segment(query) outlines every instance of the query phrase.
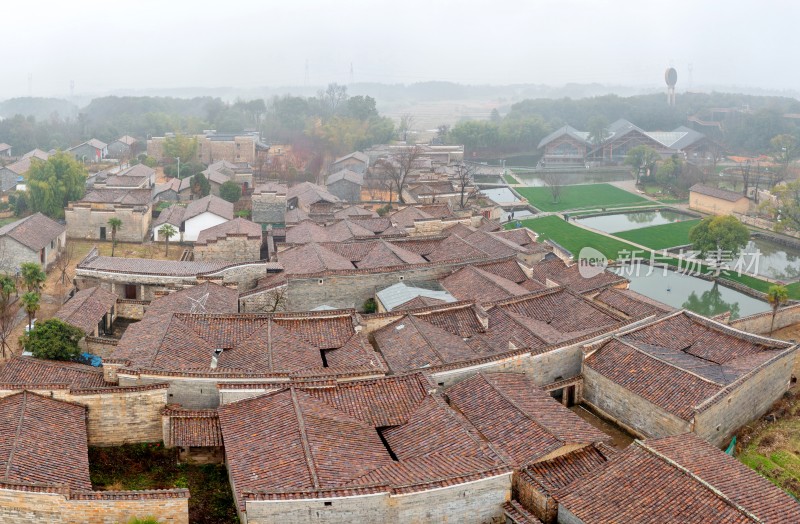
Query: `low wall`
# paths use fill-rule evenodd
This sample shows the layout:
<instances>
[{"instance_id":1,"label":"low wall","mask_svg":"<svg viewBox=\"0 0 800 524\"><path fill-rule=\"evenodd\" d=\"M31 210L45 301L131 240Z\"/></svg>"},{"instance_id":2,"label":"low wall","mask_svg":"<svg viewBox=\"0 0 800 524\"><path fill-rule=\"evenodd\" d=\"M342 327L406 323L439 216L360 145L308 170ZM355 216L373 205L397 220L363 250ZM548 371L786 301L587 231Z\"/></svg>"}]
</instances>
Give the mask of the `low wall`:
<instances>
[{"instance_id":1,"label":"low wall","mask_svg":"<svg viewBox=\"0 0 800 524\"><path fill-rule=\"evenodd\" d=\"M71 492L67 489L47 488L22 485L0 484L0 522L7 524L55 523L62 524L107 524L126 523L134 518L154 517L159 522L165 524L189 524L188 507L189 491L184 489L149 491L105 492Z\"/></svg>"},{"instance_id":2,"label":"low wall","mask_svg":"<svg viewBox=\"0 0 800 524\"><path fill-rule=\"evenodd\" d=\"M146 306L149 305L149 301L141 300L118 299L116 305L116 312L118 317L134 320L140 320L143 318Z\"/></svg>"},{"instance_id":3,"label":"low wall","mask_svg":"<svg viewBox=\"0 0 800 524\"><path fill-rule=\"evenodd\" d=\"M86 350L90 353L101 357L102 358L109 358L119 342L117 340L100 337L87 336L84 340L86 345Z\"/></svg>"},{"instance_id":4,"label":"low wall","mask_svg":"<svg viewBox=\"0 0 800 524\"><path fill-rule=\"evenodd\" d=\"M740 220L743 224L761 229L770 231L774 230L775 222L758 217L737 213L732 213L736 218ZM800 232L788 231L783 231L782 234L796 238L800 238Z\"/></svg>"},{"instance_id":5,"label":"low wall","mask_svg":"<svg viewBox=\"0 0 800 524\"><path fill-rule=\"evenodd\" d=\"M762 335L769 335L772 323L772 311L769 311L740 318L729 322L730 326L746 332ZM774 330L778 330L795 324L800 322L800 303L787 306L779 309L775 315Z\"/></svg>"}]
</instances>

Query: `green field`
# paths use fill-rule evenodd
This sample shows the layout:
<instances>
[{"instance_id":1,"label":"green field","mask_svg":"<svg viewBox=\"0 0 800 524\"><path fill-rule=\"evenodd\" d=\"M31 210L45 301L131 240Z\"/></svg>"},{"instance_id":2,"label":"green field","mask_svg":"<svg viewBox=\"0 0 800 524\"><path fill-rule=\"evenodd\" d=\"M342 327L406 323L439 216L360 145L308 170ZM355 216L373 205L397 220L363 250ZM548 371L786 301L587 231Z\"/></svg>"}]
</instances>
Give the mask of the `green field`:
<instances>
[{"instance_id":1,"label":"green field","mask_svg":"<svg viewBox=\"0 0 800 524\"><path fill-rule=\"evenodd\" d=\"M688 234L690 229L701 221L697 219L653 226L616 233L613 235L621 239L645 246L651 249L657 250L689 244Z\"/></svg>"},{"instance_id":2,"label":"green field","mask_svg":"<svg viewBox=\"0 0 800 524\"><path fill-rule=\"evenodd\" d=\"M506 183L514 185L519 183L512 175L506 174L504 176L504 181L505 179Z\"/></svg>"},{"instance_id":3,"label":"green field","mask_svg":"<svg viewBox=\"0 0 800 524\"><path fill-rule=\"evenodd\" d=\"M592 208L592 209L647 205L653 202L609 184L590 184L584 185L562 186L559 201L554 204L550 188L544 187L525 187L517 188L518 192L524 197L535 207L543 211L550 212Z\"/></svg>"},{"instance_id":4,"label":"green field","mask_svg":"<svg viewBox=\"0 0 800 524\"><path fill-rule=\"evenodd\" d=\"M522 225L539 234L541 240L549 239L554 241L573 253L576 260L581 249L588 246L596 249L602 253L608 258L613 260L618 258L621 251L630 251L639 249L630 244L592 232L571 224L556 216L550 216L541 218L522 221ZM513 224L506 224L507 229L513 228Z\"/></svg>"}]
</instances>

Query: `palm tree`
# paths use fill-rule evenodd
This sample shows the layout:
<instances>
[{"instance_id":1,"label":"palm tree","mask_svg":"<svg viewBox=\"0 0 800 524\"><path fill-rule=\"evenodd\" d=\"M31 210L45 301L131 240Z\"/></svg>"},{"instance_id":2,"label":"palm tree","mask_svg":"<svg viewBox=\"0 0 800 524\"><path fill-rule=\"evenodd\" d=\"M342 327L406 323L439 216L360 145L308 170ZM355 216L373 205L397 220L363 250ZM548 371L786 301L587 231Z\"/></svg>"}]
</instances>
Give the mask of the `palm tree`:
<instances>
[{"instance_id":1,"label":"palm tree","mask_svg":"<svg viewBox=\"0 0 800 524\"><path fill-rule=\"evenodd\" d=\"M788 301L788 290L785 286L779 285L773 285L769 287L767 294L767 299L772 308L772 317L770 331L770 335L773 332L775 319L777 312L781 305L782 305Z\"/></svg>"},{"instance_id":2,"label":"palm tree","mask_svg":"<svg viewBox=\"0 0 800 524\"><path fill-rule=\"evenodd\" d=\"M122 228L123 223L119 218L115 217L110 217L107 224L111 227L112 247L112 251L111 256L114 257L114 255L116 244L116 234L118 230Z\"/></svg>"},{"instance_id":3,"label":"palm tree","mask_svg":"<svg viewBox=\"0 0 800 524\"><path fill-rule=\"evenodd\" d=\"M165 256L168 256L168 251L169 241L171 237L175 236L178 232L175 227L170 224L164 224L158 231L160 236L162 236L165 240Z\"/></svg>"},{"instance_id":4,"label":"palm tree","mask_svg":"<svg viewBox=\"0 0 800 524\"><path fill-rule=\"evenodd\" d=\"M23 294L21 298L24 308L28 315L29 321L29 331L32 327L32 321L36 312L40 309L40 297L38 293L32 292L28 292Z\"/></svg>"},{"instance_id":5,"label":"palm tree","mask_svg":"<svg viewBox=\"0 0 800 524\"><path fill-rule=\"evenodd\" d=\"M20 272L26 288L29 292L39 292L43 283L46 281L46 274L38 263L32 262L22 263L20 267Z\"/></svg>"}]
</instances>

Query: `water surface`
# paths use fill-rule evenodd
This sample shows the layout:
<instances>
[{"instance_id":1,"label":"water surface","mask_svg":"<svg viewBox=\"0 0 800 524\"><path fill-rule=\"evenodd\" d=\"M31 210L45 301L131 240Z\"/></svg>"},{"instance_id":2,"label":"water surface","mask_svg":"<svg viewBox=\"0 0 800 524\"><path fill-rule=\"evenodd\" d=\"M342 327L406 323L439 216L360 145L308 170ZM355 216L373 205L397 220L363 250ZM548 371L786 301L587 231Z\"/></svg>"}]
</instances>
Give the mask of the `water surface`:
<instances>
[{"instance_id":1,"label":"water surface","mask_svg":"<svg viewBox=\"0 0 800 524\"><path fill-rule=\"evenodd\" d=\"M620 213L582 218L575 219L580 223L592 228L609 233L614 233L647 227L672 223L682 221L695 219L696 217L675 211L667 210L651 210L647 211Z\"/></svg>"}]
</instances>

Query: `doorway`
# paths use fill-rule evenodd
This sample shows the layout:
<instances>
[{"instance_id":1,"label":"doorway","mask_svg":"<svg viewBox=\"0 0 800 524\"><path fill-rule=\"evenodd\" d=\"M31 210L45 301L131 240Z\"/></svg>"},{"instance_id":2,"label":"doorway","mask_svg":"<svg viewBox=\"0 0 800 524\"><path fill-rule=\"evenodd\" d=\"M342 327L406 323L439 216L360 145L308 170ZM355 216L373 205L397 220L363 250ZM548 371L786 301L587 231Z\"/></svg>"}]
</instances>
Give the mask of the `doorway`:
<instances>
[{"instance_id":1,"label":"doorway","mask_svg":"<svg viewBox=\"0 0 800 524\"><path fill-rule=\"evenodd\" d=\"M106 240L106 227L100 227L100 229L99 236L100 240Z\"/></svg>"}]
</instances>

